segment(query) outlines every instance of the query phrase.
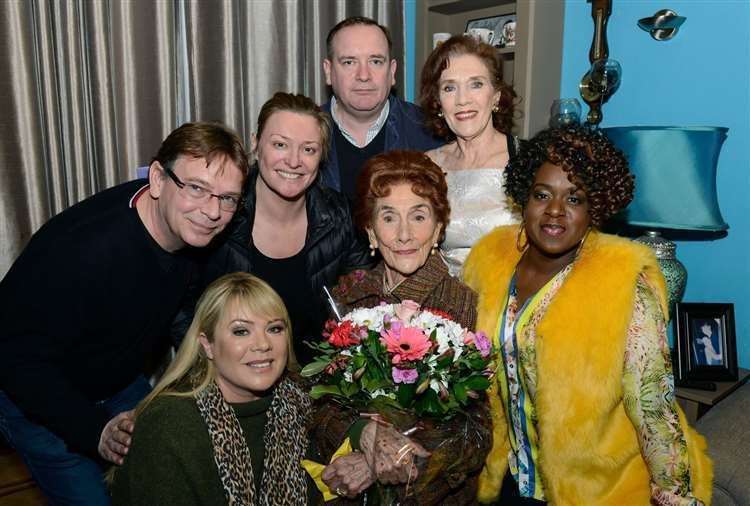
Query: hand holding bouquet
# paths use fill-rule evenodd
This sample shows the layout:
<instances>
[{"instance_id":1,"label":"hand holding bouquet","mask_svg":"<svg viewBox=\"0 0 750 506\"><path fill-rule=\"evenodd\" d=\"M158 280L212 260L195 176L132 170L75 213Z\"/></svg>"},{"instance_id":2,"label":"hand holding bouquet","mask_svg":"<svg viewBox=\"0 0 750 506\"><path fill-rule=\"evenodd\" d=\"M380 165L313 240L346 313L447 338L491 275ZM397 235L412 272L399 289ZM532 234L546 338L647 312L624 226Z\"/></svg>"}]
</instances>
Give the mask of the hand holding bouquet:
<instances>
[{"instance_id":1,"label":"hand holding bouquet","mask_svg":"<svg viewBox=\"0 0 750 506\"><path fill-rule=\"evenodd\" d=\"M302 370L303 376L314 377L317 384L311 390L311 397L328 399L322 408L321 420L339 419L334 424L324 421L317 426L319 444L332 450L340 443L343 428L362 415L377 419L379 424L370 424L362 435L361 443L373 472L381 480L377 490L382 504L398 503L441 504L450 496L458 504L474 501L477 475L483 464L491 442L489 420L485 404L477 401L490 384L493 354L492 346L484 334L467 331L439 309L422 309L411 301L351 311L338 322L330 321L326 326L323 342L313 345L320 353L316 360ZM412 433L413 442L401 436L401 432ZM386 486L400 481L407 483L400 486ZM398 478L403 471L409 479Z\"/></svg>"}]
</instances>

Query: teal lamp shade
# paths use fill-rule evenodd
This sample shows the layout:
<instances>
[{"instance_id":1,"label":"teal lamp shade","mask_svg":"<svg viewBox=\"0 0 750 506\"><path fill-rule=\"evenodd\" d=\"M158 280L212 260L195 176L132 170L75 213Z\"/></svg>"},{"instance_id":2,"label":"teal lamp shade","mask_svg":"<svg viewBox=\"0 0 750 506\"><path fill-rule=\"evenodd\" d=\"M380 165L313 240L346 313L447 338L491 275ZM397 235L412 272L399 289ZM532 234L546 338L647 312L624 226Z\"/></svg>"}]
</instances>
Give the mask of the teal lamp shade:
<instances>
[{"instance_id":1,"label":"teal lamp shade","mask_svg":"<svg viewBox=\"0 0 750 506\"><path fill-rule=\"evenodd\" d=\"M633 126L606 128L602 129L613 143L626 154L631 170L636 176L634 199L621 217L630 225L644 228L709 231L722 231L729 228L720 214L716 190L716 168L721 147L727 136L728 129L723 127L660 127Z\"/></svg>"}]
</instances>

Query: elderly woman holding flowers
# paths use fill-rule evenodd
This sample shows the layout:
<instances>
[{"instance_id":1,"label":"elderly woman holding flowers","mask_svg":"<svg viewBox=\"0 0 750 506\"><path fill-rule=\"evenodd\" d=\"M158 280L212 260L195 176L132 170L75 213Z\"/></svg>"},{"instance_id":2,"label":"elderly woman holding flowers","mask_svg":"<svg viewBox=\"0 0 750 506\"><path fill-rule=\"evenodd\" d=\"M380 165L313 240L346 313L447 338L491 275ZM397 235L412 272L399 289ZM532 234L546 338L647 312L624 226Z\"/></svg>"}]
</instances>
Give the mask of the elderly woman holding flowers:
<instances>
[{"instance_id":1,"label":"elderly woman holding flowers","mask_svg":"<svg viewBox=\"0 0 750 506\"><path fill-rule=\"evenodd\" d=\"M357 183L357 196L358 208L354 211L356 224L367 233L372 256L379 250L383 260L371 271L357 271L341 278L333 293L337 301L351 307L373 307L382 302L392 303L411 300L423 307L435 309L470 330L474 330L476 318L476 295L470 288L450 275L439 253L439 247L444 238L450 212L445 177L441 169L424 154L413 151L394 151L371 158L365 165Z\"/></svg>"},{"instance_id":2,"label":"elderly woman holding flowers","mask_svg":"<svg viewBox=\"0 0 750 506\"><path fill-rule=\"evenodd\" d=\"M370 462L372 481L377 477L381 483L409 483L420 504L472 504L475 499L478 474L491 443L485 404L471 404L471 413L455 416L489 385L483 371L490 358L490 343L483 334L473 334L476 320L476 294L456 278L451 277L438 251L450 214L445 177L441 169L422 152L394 151L373 157L365 165L358 179L355 222L367 234L373 257L378 249L383 260L371 271L357 271L342 278L332 292L338 305L354 310L340 323L331 322L325 331L328 375L348 366L342 388L366 388L358 376L365 373L365 365L354 371L350 363L365 360L355 352L339 352L342 347L379 348L387 359L379 365L387 377L370 380L369 385L382 380L384 390L370 393L379 414L394 424L357 422L360 412L345 403L327 402L319 406L316 434L323 454L329 454L347 430L365 453L332 462L322 475L331 488L345 491L350 498L370 483L363 479L351 480L351 465L358 459ZM404 455L428 456L431 451L430 464L415 481L416 467ZM418 401L402 398L403 391L417 397L426 392L427 396ZM398 433L409 427L416 429L411 440ZM409 493L404 486L395 493L402 499ZM366 361L378 360L371 354Z\"/></svg>"}]
</instances>

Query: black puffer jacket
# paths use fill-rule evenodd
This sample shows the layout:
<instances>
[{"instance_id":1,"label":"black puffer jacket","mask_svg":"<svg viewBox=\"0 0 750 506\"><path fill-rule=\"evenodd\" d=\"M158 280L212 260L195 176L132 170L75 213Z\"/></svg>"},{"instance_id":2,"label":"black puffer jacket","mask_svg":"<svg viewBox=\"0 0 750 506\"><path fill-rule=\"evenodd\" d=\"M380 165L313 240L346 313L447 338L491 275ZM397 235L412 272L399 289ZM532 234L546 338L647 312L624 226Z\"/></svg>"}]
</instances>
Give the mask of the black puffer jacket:
<instances>
[{"instance_id":1,"label":"black puffer jacket","mask_svg":"<svg viewBox=\"0 0 750 506\"><path fill-rule=\"evenodd\" d=\"M374 264L366 243L354 227L347 198L336 191L322 187L317 181L307 190L306 203L308 228L304 251L307 261L308 281L314 297L309 309L321 315L320 321L324 321L329 312L322 290L323 284L331 288L337 283L339 276L358 268L369 269ZM252 170L247 182L244 209L239 211L209 255L204 270L201 285L193 288L175 324L175 336L181 341L192 319L195 303L207 285L224 274L240 271L254 273L250 249L256 201L255 189L259 171L256 165ZM305 362L303 355L309 354L308 347L299 347L295 341L295 349L301 362Z\"/></svg>"}]
</instances>

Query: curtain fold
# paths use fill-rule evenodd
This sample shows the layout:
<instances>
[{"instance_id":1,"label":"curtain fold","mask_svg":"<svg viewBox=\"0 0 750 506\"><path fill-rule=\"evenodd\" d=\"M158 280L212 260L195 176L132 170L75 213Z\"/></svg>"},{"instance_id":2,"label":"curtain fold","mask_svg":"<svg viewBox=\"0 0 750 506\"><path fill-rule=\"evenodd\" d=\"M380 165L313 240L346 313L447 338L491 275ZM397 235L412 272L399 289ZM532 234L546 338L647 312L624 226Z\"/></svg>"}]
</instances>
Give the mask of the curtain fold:
<instances>
[{"instance_id":1,"label":"curtain fold","mask_svg":"<svg viewBox=\"0 0 750 506\"><path fill-rule=\"evenodd\" d=\"M184 121L219 120L236 129L247 143L261 106L276 91L304 93L321 103L329 99L322 68L327 31L338 21L352 15L367 15L390 27L394 41L394 54L399 61L398 90L402 90L403 38L403 0L5 0L0 3L0 117L0 274L2 278L33 232L55 214L98 191L134 177L136 166L147 164L167 134Z\"/></svg>"}]
</instances>

